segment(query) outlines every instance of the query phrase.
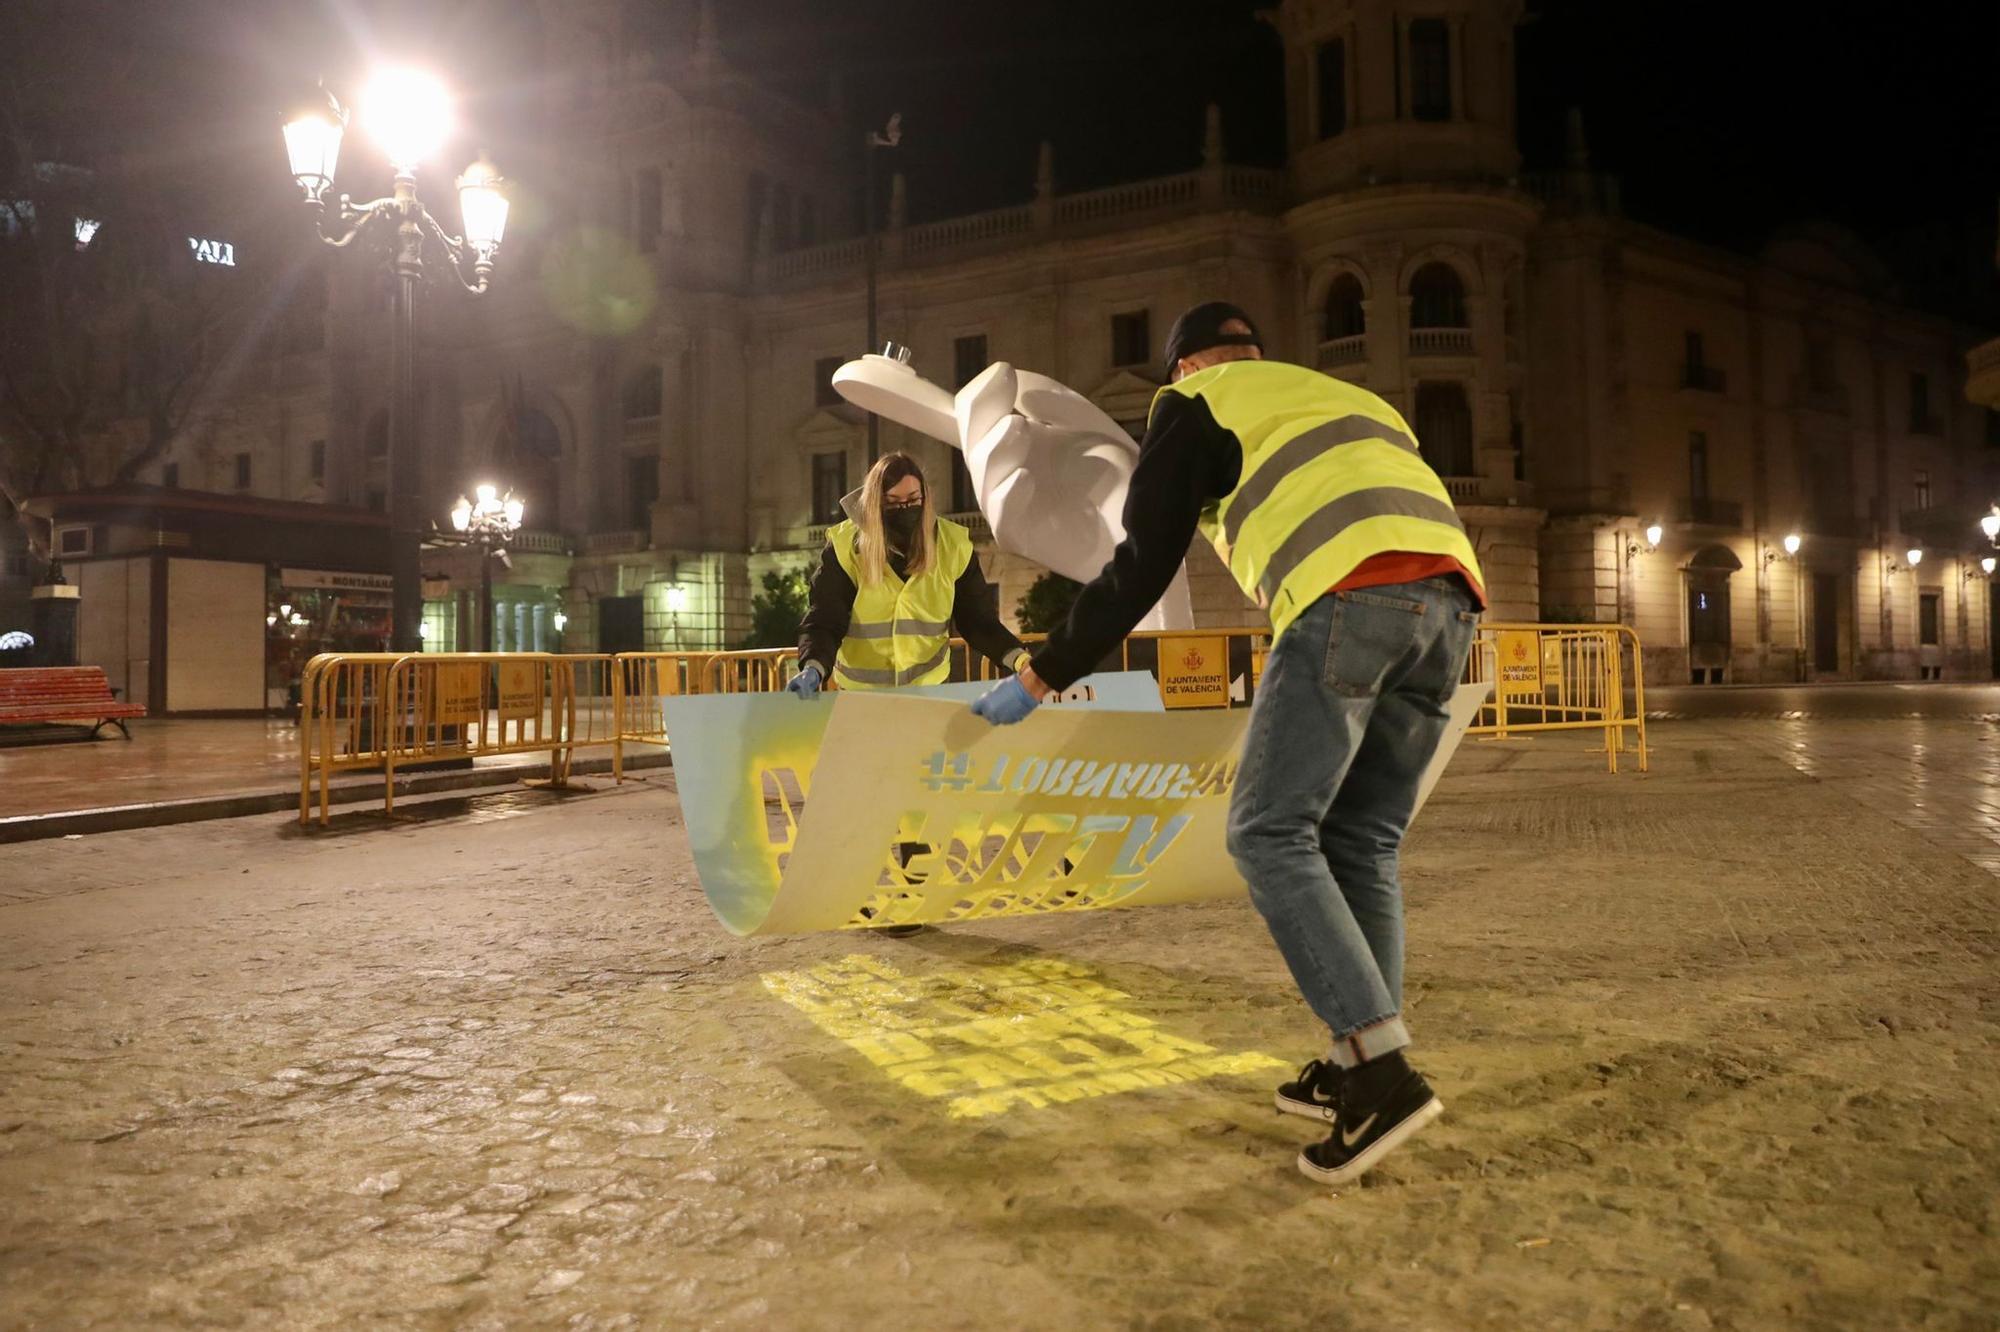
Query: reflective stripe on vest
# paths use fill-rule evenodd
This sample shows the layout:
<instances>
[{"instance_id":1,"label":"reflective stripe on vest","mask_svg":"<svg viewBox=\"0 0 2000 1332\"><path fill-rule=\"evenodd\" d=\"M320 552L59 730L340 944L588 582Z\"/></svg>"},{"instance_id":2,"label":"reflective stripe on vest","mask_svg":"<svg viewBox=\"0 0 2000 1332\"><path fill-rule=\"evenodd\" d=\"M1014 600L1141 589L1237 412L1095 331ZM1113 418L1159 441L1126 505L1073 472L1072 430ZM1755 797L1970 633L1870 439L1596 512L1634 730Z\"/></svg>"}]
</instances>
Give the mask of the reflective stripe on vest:
<instances>
[{"instance_id":1,"label":"reflective stripe on vest","mask_svg":"<svg viewBox=\"0 0 2000 1332\"><path fill-rule=\"evenodd\" d=\"M1303 367L1272 361L1237 361L1208 368L1160 390L1203 399L1217 423L1237 438L1243 454L1238 486L1204 513L1203 527L1242 588L1270 613L1275 635L1364 561L1378 553L1403 552L1451 556L1483 584L1476 555L1444 485L1423 459L1410 428L1389 404L1369 392Z\"/></svg>"},{"instance_id":2,"label":"reflective stripe on vest","mask_svg":"<svg viewBox=\"0 0 2000 1332\"><path fill-rule=\"evenodd\" d=\"M863 585L857 547L858 526L847 520L829 529L828 536L838 562L857 586L849 627L836 654L833 675L844 687L881 688L940 683L950 674L949 629L957 579L971 563L972 548L969 534L963 526L940 519L934 527L934 561L929 569L907 580L890 571L875 585Z\"/></svg>"},{"instance_id":3,"label":"reflective stripe on vest","mask_svg":"<svg viewBox=\"0 0 2000 1332\"><path fill-rule=\"evenodd\" d=\"M1233 545L1247 515L1274 491L1281 480L1334 448L1367 439L1387 439L1414 454L1421 454L1414 438L1382 422L1360 415L1349 415L1308 430L1284 442L1270 453L1226 501L1222 516L1226 541Z\"/></svg>"},{"instance_id":4,"label":"reflective stripe on vest","mask_svg":"<svg viewBox=\"0 0 2000 1332\"><path fill-rule=\"evenodd\" d=\"M901 669L857 667L836 659L835 674L837 680L855 687L870 688L893 687L942 682L942 674L948 674L949 642L938 648L931 658L919 664ZM925 679L934 671L941 672L938 680Z\"/></svg>"},{"instance_id":5,"label":"reflective stripe on vest","mask_svg":"<svg viewBox=\"0 0 2000 1332\"><path fill-rule=\"evenodd\" d=\"M948 633L949 621L929 621L910 619L899 619L892 621L877 621L867 622L851 621L846 636L854 638L891 638L898 635L919 636L940 636Z\"/></svg>"},{"instance_id":6,"label":"reflective stripe on vest","mask_svg":"<svg viewBox=\"0 0 2000 1332\"><path fill-rule=\"evenodd\" d=\"M1316 551L1339 537L1348 528L1367 519L1388 516L1412 517L1447 525L1463 533L1463 525L1451 504L1403 487L1380 487L1347 493L1317 509L1282 541L1258 582L1267 601L1275 601L1284 580Z\"/></svg>"}]
</instances>

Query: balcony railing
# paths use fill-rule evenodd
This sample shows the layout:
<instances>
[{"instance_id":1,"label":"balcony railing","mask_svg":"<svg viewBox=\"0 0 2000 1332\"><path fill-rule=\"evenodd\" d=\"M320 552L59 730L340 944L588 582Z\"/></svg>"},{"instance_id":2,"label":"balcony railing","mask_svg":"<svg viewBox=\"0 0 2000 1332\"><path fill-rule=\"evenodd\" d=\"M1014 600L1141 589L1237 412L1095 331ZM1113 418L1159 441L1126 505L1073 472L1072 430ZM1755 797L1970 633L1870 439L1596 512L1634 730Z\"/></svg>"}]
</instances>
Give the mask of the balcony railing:
<instances>
[{"instance_id":1,"label":"balcony railing","mask_svg":"<svg viewBox=\"0 0 2000 1332\"><path fill-rule=\"evenodd\" d=\"M643 550L648 546L649 533L637 530L621 530L588 534L581 539L580 548L583 554L609 554L630 553Z\"/></svg>"},{"instance_id":2,"label":"balcony railing","mask_svg":"<svg viewBox=\"0 0 2000 1332\"><path fill-rule=\"evenodd\" d=\"M1200 173L1189 173L1129 183L1067 196L1055 200L1055 220L1059 225L1101 220L1107 218L1174 207L1196 201L1200 195Z\"/></svg>"},{"instance_id":3,"label":"balcony railing","mask_svg":"<svg viewBox=\"0 0 2000 1332\"><path fill-rule=\"evenodd\" d=\"M975 541L988 541L992 539L991 528L982 512L974 511L957 512L945 515L950 520L964 526Z\"/></svg>"},{"instance_id":4,"label":"balcony railing","mask_svg":"<svg viewBox=\"0 0 2000 1332\"><path fill-rule=\"evenodd\" d=\"M1318 348L1317 365L1321 370L1363 362L1366 358L1366 334L1362 333L1321 342Z\"/></svg>"},{"instance_id":5,"label":"balcony railing","mask_svg":"<svg viewBox=\"0 0 2000 1332\"><path fill-rule=\"evenodd\" d=\"M936 221L880 234L882 261L890 266L909 260L933 261L939 256L966 249L990 248L997 242L1025 243L1029 237L1072 228L1092 228L1106 221L1149 214L1180 213L1199 208L1246 208L1270 212L1283 204L1287 179L1283 171L1230 165L1217 171L1200 170L1133 182L972 215ZM759 272L766 281L789 282L858 272L865 263L864 239L852 238L769 255L759 260Z\"/></svg>"},{"instance_id":6,"label":"balcony railing","mask_svg":"<svg viewBox=\"0 0 2000 1332\"><path fill-rule=\"evenodd\" d=\"M1470 356L1473 352L1472 331L1468 328L1431 328L1412 330L1409 335L1409 355L1414 356Z\"/></svg>"},{"instance_id":7,"label":"balcony railing","mask_svg":"<svg viewBox=\"0 0 2000 1332\"><path fill-rule=\"evenodd\" d=\"M1702 364L1684 364L1682 368L1681 387L1692 390L1720 393L1726 392L1726 376L1720 369Z\"/></svg>"},{"instance_id":8,"label":"balcony railing","mask_svg":"<svg viewBox=\"0 0 2000 1332\"><path fill-rule=\"evenodd\" d=\"M1682 499L1677 506L1677 521L1694 525L1738 530L1742 529L1742 504L1737 501L1720 500L1704 497Z\"/></svg>"},{"instance_id":9,"label":"balcony railing","mask_svg":"<svg viewBox=\"0 0 2000 1332\"><path fill-rule=\"evenodd\" d=\"M1929 507L1903 510L1900 515L1900 529L1906 536L1917 539L1927 546L1959 547L1969 543L1983 542L1983 536L1977 521L1988 509L1963 503L1948 503Z\"/></svg>"},{"instance_id":10,"label":"balcony railing","mask_svg":"<svg viewBox=\"0 0 2000 1332\"><path fill-rule=\"evenodd\" d=\"M569 538L558 532L535 530L522 530L514 535L509 542L510 549L520 553L567 555L571 550Z\"/></svg>"},{"instance_id":11,"label":"balcony railing","mask_svg":"<svg viewBox=\"0 0 2000 1332\"><path fill-rule=\"evenodd\" d=\"M855 238L772 255L769 261L769 273L774 278L795 278L825 273L836 273L860 267L866 262L865 238Z\"/></svg>"},{"instance_id":12,"label":"balcony railing","mask_svg":"<svg viewBox=\"0 0 2000 1332\"><path fill-rule=\"evenodd\" d=\"M1450 497L1456 503L1478 503L1481 497L1482 481L1479 476L1468 477L1443 477L1442 479Z\"/></svg>"},{"instance_id":13,"label":"balcony railing","mask_svg":"<svg viewBox=\"0 0 2000 1332\"><path fill-rule=\"evenodd\" d=\"M904 234L905 253L913 256L1028 232L1033 227L1033 209L1030 205L954 218L909 228Z\"/></svg>"}]
</instances>

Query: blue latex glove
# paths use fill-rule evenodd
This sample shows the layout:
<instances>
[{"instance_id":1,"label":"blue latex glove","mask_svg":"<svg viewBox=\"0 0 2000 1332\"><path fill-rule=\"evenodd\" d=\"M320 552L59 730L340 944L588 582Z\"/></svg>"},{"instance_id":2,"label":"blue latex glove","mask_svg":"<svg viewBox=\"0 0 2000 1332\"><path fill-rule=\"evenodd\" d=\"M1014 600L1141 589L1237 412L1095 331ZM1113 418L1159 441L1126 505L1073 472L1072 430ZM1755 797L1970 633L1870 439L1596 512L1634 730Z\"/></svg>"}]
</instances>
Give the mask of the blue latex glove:
<instances>
[{"instance_id":1,"label":"blue latex glove","mask_svg":"<svg viewBox=\"0 0 2000 1332\"><path fill-rule=\"evenodd\" d=\"M974 702L971 712L994 725L1009 725L1020 722L1038 706L1038 702L1029 692L1017 675L1001 681Z\"/></svg>"},{"instance_id":2,"label":"blue latex glove","mask_svg":"<svg viewBox=\"0 0 2000 1332\"><path fill-rule=\"evenodd\" d=\"M802 699L812 699L819 693L823 679L820 670L816 665L808 664L789 681L786 688Z\"/></svg>"}]
</instances>

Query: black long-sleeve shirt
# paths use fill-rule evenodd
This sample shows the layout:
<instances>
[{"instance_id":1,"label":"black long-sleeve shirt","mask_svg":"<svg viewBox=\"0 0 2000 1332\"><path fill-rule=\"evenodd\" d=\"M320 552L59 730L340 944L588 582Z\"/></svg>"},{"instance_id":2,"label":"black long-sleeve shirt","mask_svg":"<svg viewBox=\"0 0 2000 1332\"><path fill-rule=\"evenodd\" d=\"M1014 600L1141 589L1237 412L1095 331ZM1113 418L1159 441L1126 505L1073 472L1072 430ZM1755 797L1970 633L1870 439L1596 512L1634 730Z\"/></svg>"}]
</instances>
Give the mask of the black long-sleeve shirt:
<instances>
[{"instance_id":1,"label":"black long-sleeve shirt","mask_svg":"<svg viewBox=\"0 0 2000 1332\"><path fill-rule=\"evenodd\" d=\"M809 608L802 621L799 654L801 663L818 665L823 676L830 678L837 651L849 628L857 588L829 544L811 581ZM973 649L1011 673L1007 658L1023 645L1001 620L994 591L986 581L975 552L954 585L953 628ZM907 575L904 555L891 549L888 562L900 578Z\"/></svg>"},{"instance_id":2,"label":"black long-sleeve shirt","mask_svg":"<svg viewBox=\"0 0 2000 1332\"><path fill-rule=\"evenodd\" d=\"M1197 533L1202 510L1233 492L1241 474L1242 449L1234 434L1220 426L1202 398L1173 392L1163 396L1154 408L1130 484L1122 518L1127 534L1102 572L1079 593L1066 620L1032 656L1035 674L1055 689L1064 689L1096 668L1166 592Z\"/></svg>"}]
</instances>

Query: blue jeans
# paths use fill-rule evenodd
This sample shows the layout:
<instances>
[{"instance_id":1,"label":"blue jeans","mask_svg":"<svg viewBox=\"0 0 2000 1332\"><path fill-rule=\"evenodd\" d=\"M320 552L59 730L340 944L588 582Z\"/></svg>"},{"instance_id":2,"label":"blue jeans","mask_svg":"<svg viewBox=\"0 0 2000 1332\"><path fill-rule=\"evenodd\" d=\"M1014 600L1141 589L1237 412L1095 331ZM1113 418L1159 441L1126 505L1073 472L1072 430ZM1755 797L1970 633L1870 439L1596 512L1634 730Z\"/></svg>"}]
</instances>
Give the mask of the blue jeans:
<instances>
[{"instance_id":1,"label":"blue jeans","mask_svg":"<svg viewBox=\"0 0 2000 1332\"><path fill-rule=\"evenodd\" d=\"M1447 728L1447 701L1462 677L1478 620L1470 593L1457 577L1445 577L1325 595L1290 624L1272 648L1256 695L1229 815L1228 847L1308 1005L1333 1032L1333 1060L1346 1068L1409 1044L1401 1013L1404 928L1397 859L1423 774Z\"/></svg>"}]
</instances>

